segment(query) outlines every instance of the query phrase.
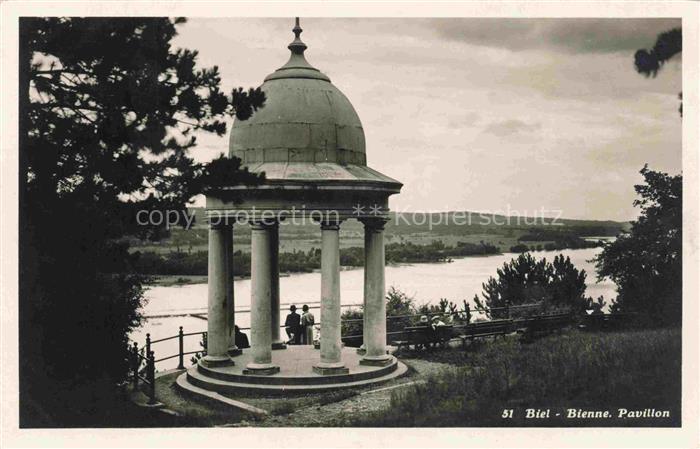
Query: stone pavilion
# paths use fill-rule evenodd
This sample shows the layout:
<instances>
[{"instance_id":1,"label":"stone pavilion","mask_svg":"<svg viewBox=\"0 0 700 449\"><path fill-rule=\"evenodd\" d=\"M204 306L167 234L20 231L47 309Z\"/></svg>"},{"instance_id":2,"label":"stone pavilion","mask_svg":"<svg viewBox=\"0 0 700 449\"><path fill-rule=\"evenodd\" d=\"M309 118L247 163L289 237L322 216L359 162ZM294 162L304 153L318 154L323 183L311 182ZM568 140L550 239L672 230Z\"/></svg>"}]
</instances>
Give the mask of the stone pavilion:
<instances>
[{"instance_id":1,"label":"stone pavilion","mask_svg":"<svg viewBox=\"0 0 700 449\"><path fill-rule=\"evenodd\" d=\"M388 197L401 191L402 183L368 167L364 132L359 118L351 103L327 76L309 64L304 55L307 46L300 39L301 30L298 17L293 32L295 37L288 47L291 53L287 63L266 77L261 87L266 96L265 105L245 121L235 121L230 134L229 156L239 158L250 171L267 175L263 184L253 186L234 185L206 192L206 214L209 226L207 355L178 380L177 384L221 392L256 389L263 391L320 390L384 381L404 373L407 368L388 352L386 335L384 226L388 219ZM293 219L311 220L318 224L322 242L321 256L320 315L320 349L309 346L287 346L281 336L279 265L279 223ZM363 351L345 348L341 341L339 230L343 222L355 218L364 224L365 241ZM233 232L246 232L249 227L251 233L251 349L240 350L234 338Z\"/></svg>"}]
</instances>

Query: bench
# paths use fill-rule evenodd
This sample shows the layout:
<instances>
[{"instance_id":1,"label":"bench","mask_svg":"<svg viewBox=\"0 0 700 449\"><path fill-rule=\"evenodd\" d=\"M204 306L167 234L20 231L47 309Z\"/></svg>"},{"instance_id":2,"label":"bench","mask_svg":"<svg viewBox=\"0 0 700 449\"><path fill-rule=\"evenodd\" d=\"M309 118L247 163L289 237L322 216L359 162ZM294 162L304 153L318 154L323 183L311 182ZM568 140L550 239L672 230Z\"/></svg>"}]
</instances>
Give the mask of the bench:
<instances>
[{"instance_id":1,"label":"bench","mask_svg":"<svg viewBox=\"0 0 700 449\"><path fill-rule=\"evenodd\" d=\"M619 329L629 323L633 315L632 313L615 313L607 314L600 313L596 314L586 315L582 321L583 327L588 330L606 330Z\"/></svg>"},{"instance_id":2,"label":"bench","mask_svg":"<svg viewBox=\"0 0 700 449\"><path fill-rule=\"evenodd\" d=\"M572 316L568 313L560 313L562 314L542 315L517 321L517 328L524 329L523 334L524 339L531 339L540 334L548 334L554 331L558 331L568 326L572 323Z\"/></svg>"},{"instance_id":3,"label":"bench","mask_svg":"<svg viewBox=\"0 0 700 449\"><path fill-rule=\"evenodd\" d=\"M410 349L412 345L416 349L431 347L436 344L446 345L451 338L452 332L452 325L439 326L434 329L430 326L413 326L405 327L403 331L402 339L391 342L399 350L403 347Z\"/></svg>"},{"instance_id":4,"label":"bench","mask_svg":"<svg viewBox=\"0 0 700 449\"><path fill-rule=\"evenodd\" d=\"M463 347L466 347L466 342L474 340L476 338L480 338L492 336L495 337L500 335L505 339L505 335L513 331L513 320L509 319L500 319L498 320L485 321L469 324L462 327L461 326L459 335L457 336L462 342Z\"/></svg>"}]
</instances>

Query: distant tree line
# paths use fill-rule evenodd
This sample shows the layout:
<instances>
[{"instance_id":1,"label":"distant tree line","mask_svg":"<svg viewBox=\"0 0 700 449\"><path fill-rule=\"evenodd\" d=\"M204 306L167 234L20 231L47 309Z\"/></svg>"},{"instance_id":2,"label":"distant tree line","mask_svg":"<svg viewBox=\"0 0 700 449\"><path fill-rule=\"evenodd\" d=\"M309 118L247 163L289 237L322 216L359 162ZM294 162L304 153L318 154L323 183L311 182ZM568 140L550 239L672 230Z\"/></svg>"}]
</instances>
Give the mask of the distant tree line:
<instances>
[{"instance_id":1,"label":"distant tree line","mask_svg":"<svg viewBox=\"0 0 700 449\"><path fill-rule=\"evenodd\" d=\"M493 254L499 254L498 247L485 243L476 244L460 242L453 247L436 240L427 245L419 245L409 242L393 243L386 245L386 262L391 263L446 262L452 257ZM132 263L136 272L145 275L206 275L208 263L207 251L186 252L173 252L162 254L152 252L135 252L132 256ZM279 256L280 271L293 273L310 272L321 267L321 251L318 247L305 251L282 252ZM360 267L364 265L364 249L360 247L342 248L340 254L340 262L342 266ZM239 250L234 253L234 276L250 276L250 253L244 253Z\"/></svg>"},{"instance_id":2,"label":"distant tree line","mask_svg":"<svg viewBox=\"0 0 700 449\"><path fill-rule=\"evenodd\" d=\"M580 249L600 247L603 244L599 241L593 241L584 239L575 234L555 231L545 231L547 230L524 234L517 239L520 243L510 247L510 252L521 253L532 251L559 251L565 249ZM535 245L529 245L525 242L542 242Z\"/></svg>"}]
</instances>

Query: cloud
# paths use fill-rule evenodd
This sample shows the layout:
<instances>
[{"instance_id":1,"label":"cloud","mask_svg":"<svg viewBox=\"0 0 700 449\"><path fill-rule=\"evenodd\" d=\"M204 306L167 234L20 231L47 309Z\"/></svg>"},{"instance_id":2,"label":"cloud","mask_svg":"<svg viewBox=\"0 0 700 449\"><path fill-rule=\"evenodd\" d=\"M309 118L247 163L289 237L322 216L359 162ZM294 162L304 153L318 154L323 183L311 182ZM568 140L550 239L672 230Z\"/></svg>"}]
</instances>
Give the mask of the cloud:
<instances>
[{"instance_id":1,"label":"cloud","mask_svg":"<svg viewBox=\"0 0 700 449\"><path fill-rule=\"evenodd\" d=\"M478 122L480 116L475 112L468 112L464 114L456 114L449 116L447 124L448 128L455 129L460 129L464 127L473 125Z\"/></svg>"},{"instance_id":2,"label":"cloud","mask_svg":"<svg viewBox=\"0 0 700 449\"><path fill-rule=\"evenodd\" d=\"M681 26L681 19L633 18L592 18L507 19L497 18L481 19L433 19L431 25L438 35L446 39L460 41L475 45L505 48L517 51L533 49L550 49L567 53L602 53L633 52L638 49L652 47L658 34L669 29Z\"/></svg>"},{"instance_id":3,"label":"cloud","mask_svg":"<svg viewBox=\"0 0 700 449\"><path fill-rule=\"evenodd\" d=\"M315 18L301 20L310 63L330 76L334 85L347 95L360 116L366 135L369 166L405 183L401 194L392 196L391 206L403 210L495 210L509 204L519 210L562 209L569 218L628 219L636 217L634 184L640 183L639 169L648 162L653 169L676 173L681 170L681 123L677 95L682 88L680 58L665 66L657 78L644 78L633 67L635 49L652 46L658 33L679 24L677 20L523 19L355 19ZM200 50L199 67L220 66L224 91L236 86L258 86L264 77L287 61L292 21L276 19L220 19L196 18L182 26L175 45ZM227 150L228 138L200 133L193 156L204 162Z\"/></svg>"},{"instance_id":4,"label":"cloud","mask_svg":"<svg viewBox=\"0 0 700 449\"><path fill-rule=\"evenodd\" d=\"M539 130L541 126L539 123L535 123L529 124L523 121L515 119L502 120L504 121L493 122L486 126L483 132L486 133L501 137L519 133L523 134Z\"/></svg>"}]
</instances>

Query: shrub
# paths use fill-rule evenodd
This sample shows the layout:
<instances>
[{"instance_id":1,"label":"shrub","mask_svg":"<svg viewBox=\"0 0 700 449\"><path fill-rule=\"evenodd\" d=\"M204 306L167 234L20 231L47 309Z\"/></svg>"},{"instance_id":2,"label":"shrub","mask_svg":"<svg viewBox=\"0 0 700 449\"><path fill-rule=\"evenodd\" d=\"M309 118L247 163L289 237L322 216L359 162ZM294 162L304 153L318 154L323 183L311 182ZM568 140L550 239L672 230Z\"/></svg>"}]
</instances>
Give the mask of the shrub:
<instances>
[{"instance_id":1,"label":"shrub","mask_svg":"<svg viewBox=\"0 0 700 449\"><path fill-rule=\"evenodd\" d=\"M363 342L362 334L363 336L363 311L360 309L349 308L342 312L341 319L341 334L346 345L353 347L360 347ZM353 320L355 321L348 322L345 320Z\"/></svg>"},{"instance_id":2,"label":"shrub","mask_svg":"<svg viewBox=\"0 0 700 449\"><path fill-rule=\"evenodd\" d=\"M407 317L404 315L415 315L417 312L413 298L391 286L386 296L387 333L401 331L406 327L415 324L418 320L414 317ZM355 338L347 339L348 336L363 335L363 321L353 321L351 322L342 322L341 326L341 335L348 346L358 347L363 343L362 338ZM341 320L363 320L363 310L353 309L348 309L342 313ZM391 316L403 316L392 320ZM391 335L388 335L388 339L391 340Z\"/></svg>"},{"instance_id":3,"label":"shrub","mask_svg":"<svg viewBox=\"0 0 700 449\"><path fill-rule=\"evenodd\" d=\"M386 298L387 299L386 312L387 316L394 316L415 315L417 312L414 302L414 298L409 296L392 286L387 293ZM416 318L408 317L404 317L400 318L387 320L387 333L391 332L402 331L405 327L413 325L417 320Z\"/></svg>"},{"instance_id":4,"label":"shrub","mask_svg":"<svg viewBox=\"0 0 700 449\"><path fill-rule=\"evenodd\" d=\"M517 310L490 310L494 309L502 309L522 304L540 303L542 307L536 312L545 312L566 311L581 312L590 306L590 299L584 296L586 287L585 283L586 275L584 270L578 271L568 258L561 255L556 256L551 264L544 258L537 260L528 253L519 255L517 259L512 259L497 270L497 278L491 277L483 285L482 300L475 295L474 300L478 308L493 318L504 318ZM526 310L517 312L517 314L528 314Z\"/></svg>"}]
</instances>

